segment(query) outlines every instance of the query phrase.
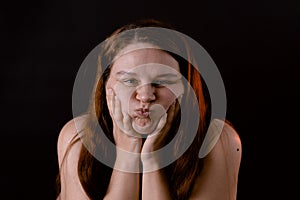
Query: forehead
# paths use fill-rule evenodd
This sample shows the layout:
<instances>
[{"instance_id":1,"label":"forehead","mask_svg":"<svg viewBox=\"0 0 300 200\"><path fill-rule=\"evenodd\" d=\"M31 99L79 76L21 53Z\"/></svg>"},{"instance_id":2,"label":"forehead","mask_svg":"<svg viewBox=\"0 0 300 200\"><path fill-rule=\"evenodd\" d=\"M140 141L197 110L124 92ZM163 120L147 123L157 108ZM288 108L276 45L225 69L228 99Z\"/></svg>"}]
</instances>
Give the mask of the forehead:
<instances>
[{"instance_id":1,"label":"forehead","mask_svg":"<svg viewBox=\"0 0 300 200\"><path fill-rule=\"evenodd\" d=\"M160 67L162 66L166 66L166 68L172 69L178 71L179 73L179 65L178 63L171 55L164 51L159 49L151 48L148 48L144 49L140 49L136 50L123 54L117 58L114 62L112 66L112 73L117 73L120 71L131 71L138 68L140 66L144 66L148 68L151 72L151 68L154 69L154 68L164 70L164 67ZM157 65L154 64L156 63Z\"/></svg>"}]
</instances>

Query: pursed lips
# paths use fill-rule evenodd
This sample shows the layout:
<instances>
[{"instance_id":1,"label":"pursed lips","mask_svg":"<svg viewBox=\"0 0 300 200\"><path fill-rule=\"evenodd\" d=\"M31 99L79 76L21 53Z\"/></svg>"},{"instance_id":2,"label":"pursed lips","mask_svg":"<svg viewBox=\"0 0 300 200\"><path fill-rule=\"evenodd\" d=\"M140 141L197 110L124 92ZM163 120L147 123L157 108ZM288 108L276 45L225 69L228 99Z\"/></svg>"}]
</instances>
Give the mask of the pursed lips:
<instances>
[{"instance_id":1,"label":"pursed lips","mask_svg":"<svg viewBox=\"0 0 300 200\"><path fill-rule=\"evenodd\" d=\"M150 114L150 113L149 109L148 109L138 108L140 109L136 109L134 113L134 117L141 118L149 118Z\"/></svg>"}]
</instances>

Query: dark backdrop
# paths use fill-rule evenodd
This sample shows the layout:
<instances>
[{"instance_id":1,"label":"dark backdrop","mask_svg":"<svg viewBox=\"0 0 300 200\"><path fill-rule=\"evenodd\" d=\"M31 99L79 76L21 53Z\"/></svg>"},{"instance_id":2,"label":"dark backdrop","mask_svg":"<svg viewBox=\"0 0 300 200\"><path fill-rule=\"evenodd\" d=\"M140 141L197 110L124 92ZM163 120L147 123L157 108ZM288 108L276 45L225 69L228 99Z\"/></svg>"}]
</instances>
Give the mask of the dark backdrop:
<instances>
[{"instance_id":1,"label":"dark backdrop","mask_svg":"<svg viewBox=\"0 0 300 200\"><path fill-rule=\"evenodd\" d=\"M105 39L115 28L139 18L152 17L170 22L180 31L195 39L207 50L217 65L223 77L227 93L228 104L227 117L233 123L240 135L243 146L243 154L239 177L238 200L269 199L290 199L296 192L296 186L299 179L295 162L299 159L296 155L298 145L296 138L299 133L297 126L298 112L297 99L299 98L298 75L299 62L295 60L299 56L300 14L300 4L295 1L249 0L243 1L235 0L227 1L207 0L194 3L187 1L108 1L87 0L83 1L42 1L13 1L0 4L1 46L1 100L1 171L0 180L1 196L9 196L5 199L54 199L54 180L58 171L56 149L56 142L60 130L65 123L72 118L71 99L73 83L77 72L83 60L92 49ZM291 183L289 179L295 179L296 183Z\"/></svg>"}]
</instances>

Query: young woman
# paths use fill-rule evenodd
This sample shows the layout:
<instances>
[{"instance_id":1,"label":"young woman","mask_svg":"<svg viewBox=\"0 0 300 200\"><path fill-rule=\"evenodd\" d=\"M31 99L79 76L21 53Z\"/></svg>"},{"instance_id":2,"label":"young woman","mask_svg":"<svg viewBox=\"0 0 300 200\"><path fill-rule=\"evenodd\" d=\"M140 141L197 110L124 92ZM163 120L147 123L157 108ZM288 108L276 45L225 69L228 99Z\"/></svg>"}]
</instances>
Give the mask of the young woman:
<instances>
[{"instance_id":1,"label":"young woman","mask_svg":"<svg viewBox=\"0 0 300 200\"><path fill-rule=\"evenodd\" d=\"M192 55L183 38L166 37L168 41L164 42L164 38L151 38L140 29L151 27L169 29L173 28L155 20L145 20L119 28L108 38L99 55L98 69L96 81L88 112L71 120L62 128L58 140L58 155L60 171L57 181L58 187L57 199L67 200L98 199L176 199L181 200L186 199L217 200L236 199L238 180L238 175L241 158L241 142L237 133L230 123L224 119L211 119L211 103L208 90L195 64L162 47L166 45L192 59ZM111 142L114 148L110 149L107 141ZM196 121L197 128L193 129Z\"/></svg>"}]
</instances>

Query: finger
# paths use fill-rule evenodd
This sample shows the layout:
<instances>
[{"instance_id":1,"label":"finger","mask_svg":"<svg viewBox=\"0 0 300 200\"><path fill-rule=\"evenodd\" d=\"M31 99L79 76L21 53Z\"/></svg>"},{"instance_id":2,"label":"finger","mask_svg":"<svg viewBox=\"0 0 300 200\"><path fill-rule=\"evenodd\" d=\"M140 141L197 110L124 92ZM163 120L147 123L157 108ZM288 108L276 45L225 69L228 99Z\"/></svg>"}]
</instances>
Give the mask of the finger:
<instances>
[{"instance_id":1,"label":"finger","mask_svg":"<svg viewBox=\"0 0 300 200\"><path fill-rule=\"evenodd\" d=\"M160 131L165 125L167 121L168 114L166 112L161 118L157 126L157 130Z\"/></svg>"},{"instance_id":2,"label":"finger","mask_svg":"<svg viewBox=\"0 0 300 200\"><path fill-rule=\"evenodd\" d=\"M114 111L114 94L112 89L108 89L107 92L107 98L106 96L107 100L107 103L109 111L112 117L113 117Z\"/></svg>"},{"instance_id":3,"label":"finger","mask_svg":"<svg viewBox=\"0 0 300 200\"><path fill-rule=\"evenodd\" d=\"M166 120L164 127L161 128L163 128L162 132L168 132L170 129L172 125L173 119L174 121L176 106L176 102L174 102L169 108L167 113L166 113L167 115L165 120Z\"/></svg>"},{"instance_id":4,"label":"finger","mask_svg":"<svg viewBox=\"0 0 300 200\"><path fill-rule=\"evenodd\" d=\"M124 128L126 131L130 131L131 127L131 121L129 115L127 113L123 113L124 118L123 119Z\"/></svg>"},{"instance_id":5,"label":"finger","mask_svg":"<svg viewBox=\"0 0 300 200\"><path fill-rule=\"evenodd\" d=\"M126 113L123 113L123 124L124 130L128 135L140 138L141 137L140 134L136 133L132 127L132 124L130 116Z\"/></svg>"},{"instance_id":6,"label":"finger","mask_svg":"<svg viewBox=\"0 0 300 200\"><path fill-rule=\"evenodd\" d=\"M118 123L123 122L123 115L121 109L121 104L118 98L117 97L116 95L114 98L114 117L115 119Z\"/></svg>"},{"instance_id":7,"label":"finger","mask_svg":"<svg viewBox=\"0 0 300 200\"><path fill-rule=\"evenodd\" d=\"M163 134L165 125L166 125L167 117L167 113L165 113L160 119L157 125L155 130L152 134L148 135L148 138L154 138L159 137L157 136Z\"/></svg>"},{"instance_id":8,"label":"finger","mask_svg":"<svg viewBox=\"0 0 300 200\"><path fill-rule=\"evenodd\" d=\"M155 145L160 147L163 142L164 141L166 137L165 137L167 133L167 131L165 131L165 127L167 120L167 113L165 113L161 118L157 126L156 131L152 134L150 134L147 138L147 140L154 141Z\"/></svg>"}]
</instances>

